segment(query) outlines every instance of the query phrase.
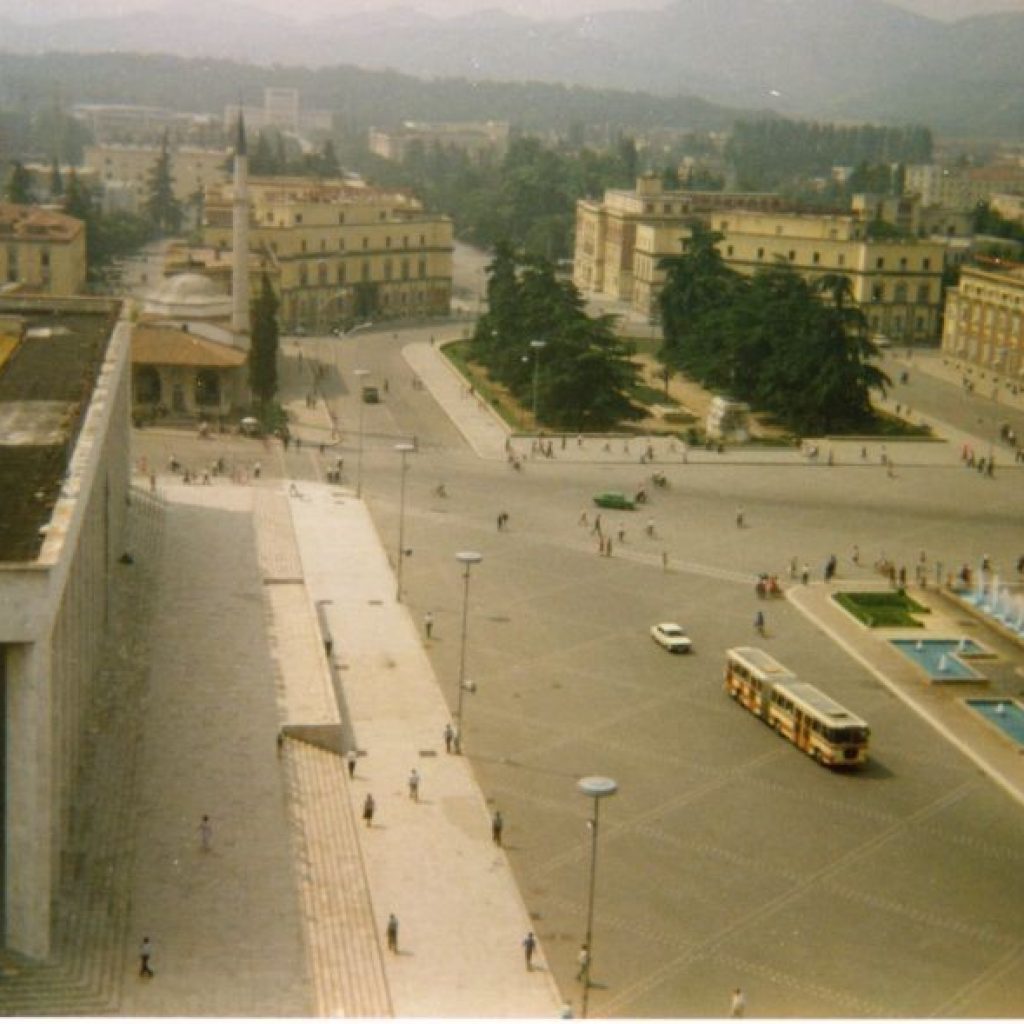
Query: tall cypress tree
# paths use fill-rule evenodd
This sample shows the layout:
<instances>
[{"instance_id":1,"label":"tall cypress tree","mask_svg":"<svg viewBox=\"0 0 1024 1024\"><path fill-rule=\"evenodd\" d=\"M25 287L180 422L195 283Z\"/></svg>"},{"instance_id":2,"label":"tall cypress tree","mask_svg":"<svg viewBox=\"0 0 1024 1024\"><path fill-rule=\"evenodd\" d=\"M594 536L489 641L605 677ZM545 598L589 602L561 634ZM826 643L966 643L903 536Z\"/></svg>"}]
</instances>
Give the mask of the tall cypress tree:
<instances>
[{"instance_id":1,"label":"tall cypress tree","mask_svg":"<svg viewBox=\"0 0 1024 1024\"><path fill-rule=\"evenodd\" d=\"M277 392L277 363L279 328L277 320L278 300L273 291L268 274L264 272L261 279L261 289L251 308L251 345L249 353L249 385L258 406L261 418L265 416L267 409Z\"/></svg>"},{"instance_id":2,"label":"tall cypress tree","mask_svg":"<svg viewBox=\"0 0 1024 1024\"><path fill-rule=\"evenodd\" d=\"M6 199L10 202L20 204L31 204L33 200L30 177L24 165L19 161L14 161L5 188Z\"/></svg>"},{"instance_id":3,"label":"tall cypress tree","mask_svg":"<svg viewBox=\"0 0 1024 1024\"><path fill-rule=\"evenodd\" d=\"M162 142L160 153L150 173L148 181L148 193L145 205L145 212L156 230L162 233L173 233L179 230L182 218L181 206L174 193L168 137L165 131Z\"/></svg>"}]
</instances>

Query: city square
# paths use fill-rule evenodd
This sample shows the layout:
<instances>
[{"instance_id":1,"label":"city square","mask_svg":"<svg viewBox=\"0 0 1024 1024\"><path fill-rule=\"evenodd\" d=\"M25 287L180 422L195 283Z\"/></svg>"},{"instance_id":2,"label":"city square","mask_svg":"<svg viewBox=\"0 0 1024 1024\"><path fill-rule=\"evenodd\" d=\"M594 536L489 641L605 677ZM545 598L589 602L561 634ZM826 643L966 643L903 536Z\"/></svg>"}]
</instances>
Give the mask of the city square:
<instances>
[{"instance_id":1,"label":"city square","mask_svg":"<svg viewBox=\"0 0 1024 1024\"><path fill-rule=\"evenodd\" d=\"M989 480L961 466L955 442L890 445L895 478L877 463L877 442L862 462L859 441L834 442L836 465L811 464L797 452L689 453L686 463L656 441L668 483L641 512L605 513L606 530L626 529L611 558L598 557L590 496L606 488L630 490L648 475L635 439L629 457L595 438L558 440L555 459L530 459L519 474L501 457L479 458L454 428L468 417L439 408L429 387L414 387L406 345L430 343L426 331L295 341L283 378L289 392L312 358L330 361L324 389L342 436L336 448L326 427L308 430L299 450L230 440L229 464L262 463L262 488L315 478L343 457L342 494L359 486L392 564L396 561L402 461L394 446L414 439L405 492L403 590L411 630L430 612L435 626L426 646L441 692L453 712L457 703L462 605L460 550L482 553L472 575L465 674L476 685L463 701L463 748L486 801L505 816L507 855L547 962L564 997L579 1005L576 957L585 924L589 803L576 789L579 777L598 774L616 779L620 790L602 806L590 1011L601 1016L716 1016L725 1012L731 989L742 984L753 1015L1011 1016L1020 1000L1013 971L1022 947L1014 908L1022 821L1018 804L788 600L765 605L768 636L758 644L871 722L873 751L866 770L843 775L822 770L724 697L721 682L726 648L752 642L758 572L785 574L791 557L811 567L815 592L828 554L839 556L839 584L877 585L876 558L914 565L921 550L950 569L988 556L1008 573L1016 558L1019 472L1008 465ZM138 453L160 468L172 450L186 465L213 450L207 443L145 430L136 436ZM648 626L666 618L680 620L694 639L694 654L674 659L649 642ZM1010 643L986 639L1001 655L991 686L1010 695L1019 693L1019 655ZM387 388L379 406L352 401L358 368ZM860 568L849 561L854 543L864 553ZM497 530L497 513L508 513L508 528Z\"/></svg>"}]
</instances>

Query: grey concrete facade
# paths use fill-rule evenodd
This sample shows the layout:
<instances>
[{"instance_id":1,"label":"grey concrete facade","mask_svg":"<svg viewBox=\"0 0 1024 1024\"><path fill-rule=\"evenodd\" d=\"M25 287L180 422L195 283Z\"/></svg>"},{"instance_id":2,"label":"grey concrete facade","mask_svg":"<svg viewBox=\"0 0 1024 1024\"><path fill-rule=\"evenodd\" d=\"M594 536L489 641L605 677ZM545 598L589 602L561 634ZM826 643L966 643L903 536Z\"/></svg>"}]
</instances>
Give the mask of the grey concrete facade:
<instances>
[{"instance_id":1,"label":"grey concrete facade","mask_svg":"<svg viewBox=\"0 0 1024 1024\"><path fill-rule=\"evenodd\" d=\"M122 552L129 481L129 378L130 324L120 320L111 335L38 556L34 561L0 563L0 647L5 663L6 794L4 908L4 945L29 956L43 959L50 954L52 905L61 874L61 850L67 834L71 799L84 718L108 614L111 569Z\"/></svg>"}]
</instances>

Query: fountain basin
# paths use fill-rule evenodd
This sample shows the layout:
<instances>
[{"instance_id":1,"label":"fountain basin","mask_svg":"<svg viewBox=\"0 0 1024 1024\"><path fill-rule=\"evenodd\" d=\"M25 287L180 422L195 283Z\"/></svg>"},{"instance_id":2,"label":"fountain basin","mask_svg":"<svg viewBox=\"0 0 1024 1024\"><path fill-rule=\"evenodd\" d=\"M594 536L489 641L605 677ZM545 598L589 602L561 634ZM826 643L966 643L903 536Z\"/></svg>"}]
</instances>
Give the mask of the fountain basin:
<instances>
[{"instance_id":1,"label":"fountain basin","mask_svg":"<svg viewBox=\"0 0 1024 1024\"><path fill-rule=\"evenodd\" d=\"M984 656L990 652L972 639L893 639L888 641L902 654L916 664L932 681L953 682L961 681L970 682L984 681L984 677L960 658Z\"/></svg>"},{"instance_id":2,"label":"fountain basin","mask_svg":"<svg viewBox=\"0 0 1024 1024\"><path fill-rule=\"evenodd\" d=\"M982 699L968 699L966 703L972 710L998 729L1019 746L1024 746L1024 708L1014 701L984 698Z\"/></svg>"}]
</instances>

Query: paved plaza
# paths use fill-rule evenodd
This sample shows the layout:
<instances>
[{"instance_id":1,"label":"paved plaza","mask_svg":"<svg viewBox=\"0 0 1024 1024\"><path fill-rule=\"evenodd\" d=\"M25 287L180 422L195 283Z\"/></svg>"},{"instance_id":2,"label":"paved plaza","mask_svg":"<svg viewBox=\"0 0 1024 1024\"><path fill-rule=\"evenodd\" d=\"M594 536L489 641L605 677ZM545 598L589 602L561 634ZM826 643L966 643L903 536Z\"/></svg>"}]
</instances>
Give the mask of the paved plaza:
<instances>
[{"instance_id":1,"label":"paved plaza","mask_svg":"<svg viewBox=\"0 0 1024 1024\"><path fill-rule=\"evenodd\" d=\"M516 473L505 460L506 431L456 380L436 349L436 328L287 343L282 376L301 446L150 430L137 434L132 554L122 590L123 631L112 637L75 849L81 862L58 960L45 968L8 961L0 997L4 1012L150 1015L557 1016L564 1000L581 1009L575 961L585 929L592 807L576 788L582 775L609 775L620 789L601 805L590 1013L601 1016L725 1017L732 989L743 986L750 1016L1019 1016L1024 1002L1024 769L1016 749L962 707L964 695L1021 695L1021 650L929 586L930 631L979 638L994 651L988 682L951 689L924 684L902 656L836 609L821 573L829 553L839 557L839 586L879 587L876 558L913 568L924 550L930 579L988 556L1010 577L1019 552L1023 471L1005 459L992 480L962 467L961 445L987 446L980 405L945 419L957 381L916 365L908 387L891 396L942 429L947 441L888 444L889 474L878 441L818 441L834 465L793 450L691 451L652 441L670 486L652 489L641 440L556 438L553 459L532 456L528 437L511 440L526 466ZM767 612L766 649L872 723L872 759L864 772L843 775L822 770L723 695L724 649L753 641L753 614ZM456 551L480 551L468 594L463 758L445 753L443 731L457 698L464 588ZM602 513L614 553L598 555L591 494L646 484L653 500L642 512ZM650 623L677 618L695 638L694 655L672 658L649 641ZM200 472L220 455L229 474L191 487L164 470L171 454ZM378 407L351 401L352 369L360 366L387 388ZM757 572L780 573L789 599L758 604L752 586ZM138 979L137 944L152 935L156 978ZM315 409L305 406L311 364L329 367ZM404 511L403 604L394 599L400 511ZM525 971L521 941L529 929L540 939L535 971ZM413 441L402 509L397 442ZM400 921L397 955L386 948L383 925L392 911ZM791 558L810 569L809 586L789 581ZM505 818L502 848L490 841L494 809ZM201 815L213 821L212 849L202 850ZM371 828L361 819L367 793L377 804ZM412 768L422 777L418 802L407 791ZM343 754L360 751L350 779ZM341 482L325 482L341 458Z\"/></svg>"}]
</instances>

